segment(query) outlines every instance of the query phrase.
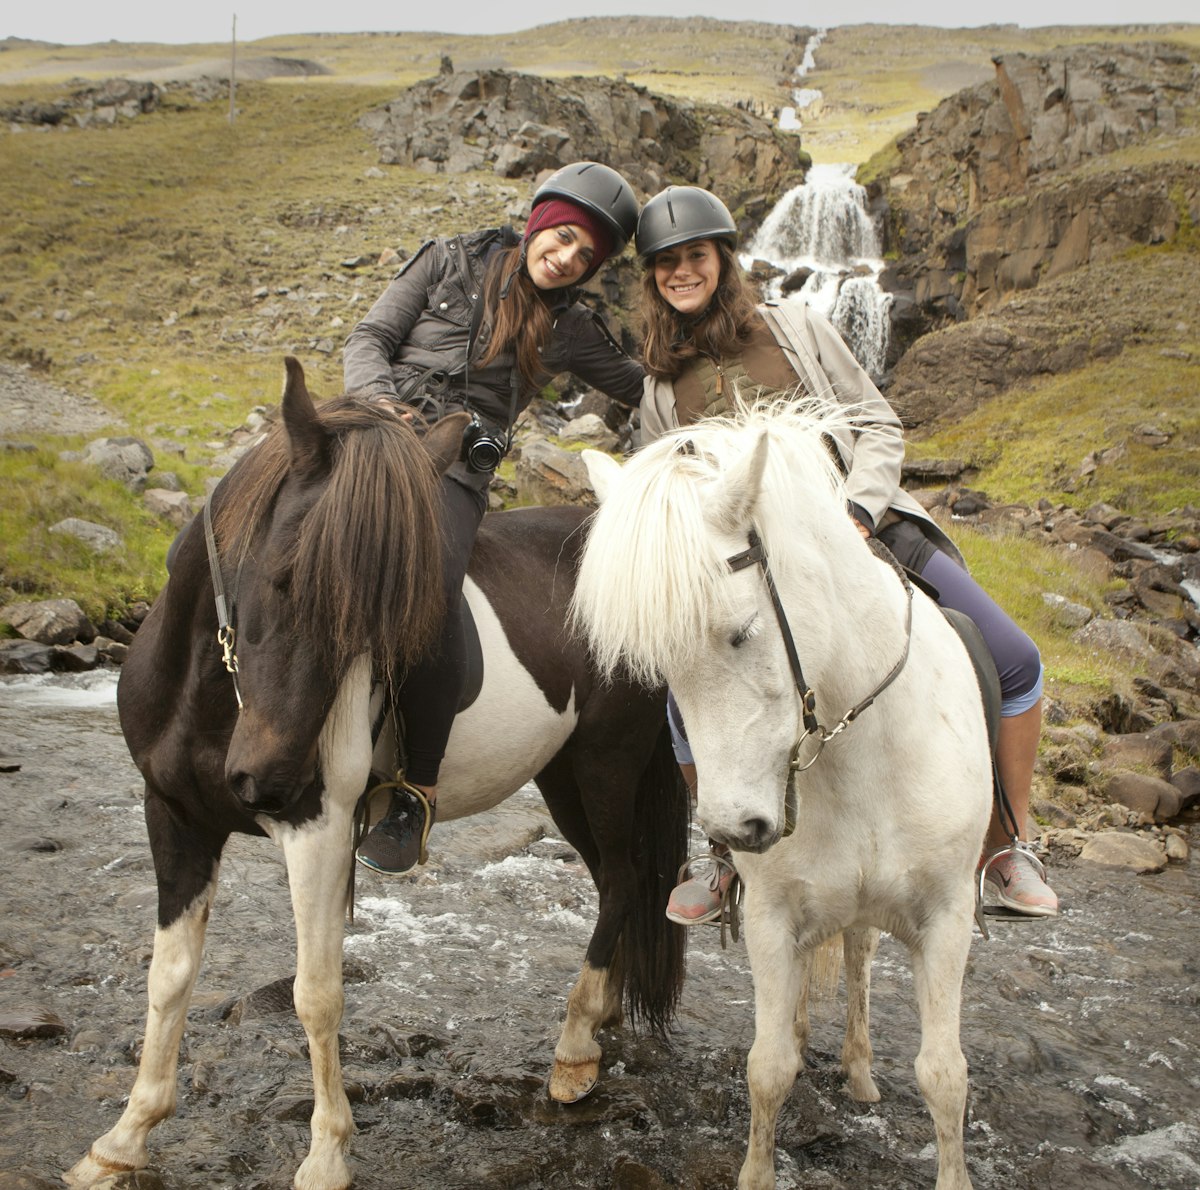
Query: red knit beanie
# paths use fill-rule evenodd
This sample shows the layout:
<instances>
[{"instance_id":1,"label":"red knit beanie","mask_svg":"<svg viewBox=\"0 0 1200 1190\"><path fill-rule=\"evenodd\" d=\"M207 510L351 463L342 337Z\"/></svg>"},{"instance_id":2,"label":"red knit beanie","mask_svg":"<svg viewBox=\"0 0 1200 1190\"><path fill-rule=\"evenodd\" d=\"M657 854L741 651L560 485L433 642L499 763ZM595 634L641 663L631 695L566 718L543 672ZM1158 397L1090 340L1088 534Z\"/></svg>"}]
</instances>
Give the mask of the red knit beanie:
<instances>
[{"instance_id":1,"label":"red knit beanie","mask_svg":"<svg viewBox=\"0 0 1200 1190\"><path fill-rule=\"evenodd\" d=\"M586 209L561 198L550 198L533 209L524 233L525 244L539 231L567 224L575 224L589 233L594 243L594 255L586 276L591 276L612 251L612 232L598 216Z\"/></svg>"}]
</instances>

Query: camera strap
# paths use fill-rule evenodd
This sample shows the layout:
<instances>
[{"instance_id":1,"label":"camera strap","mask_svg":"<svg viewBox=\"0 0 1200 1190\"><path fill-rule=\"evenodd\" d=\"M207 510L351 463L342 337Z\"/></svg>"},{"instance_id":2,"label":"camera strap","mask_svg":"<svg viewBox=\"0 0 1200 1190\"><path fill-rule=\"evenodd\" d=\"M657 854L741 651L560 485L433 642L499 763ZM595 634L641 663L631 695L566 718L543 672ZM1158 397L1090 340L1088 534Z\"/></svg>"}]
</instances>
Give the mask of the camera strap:
<instances>
[{"instance_id":1,"label":"camera strap","mask_svg":"<svg viewBox=\"0 0 1200 1190\"><path fill-rule=\"evenodd\" d=\"M464 371L464 397L469 408L470 405L469 376L471 359L477 334L481 324L486 297L485 289L481 285L479 298L474 302L468 338ZM512 446L519 393L520 376L515 360L509 375L510 401L506 427L504 450L506 455Z\"/></svg>"}]
</instances>

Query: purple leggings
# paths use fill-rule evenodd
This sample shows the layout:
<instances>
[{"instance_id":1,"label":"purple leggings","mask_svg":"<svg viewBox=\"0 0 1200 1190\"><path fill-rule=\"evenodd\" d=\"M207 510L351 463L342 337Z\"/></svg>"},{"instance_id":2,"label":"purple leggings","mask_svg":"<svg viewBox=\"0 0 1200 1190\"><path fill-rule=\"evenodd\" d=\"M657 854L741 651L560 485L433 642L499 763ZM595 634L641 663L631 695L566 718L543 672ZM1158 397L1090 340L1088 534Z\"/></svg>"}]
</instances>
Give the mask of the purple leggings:
<instances>
[{"instance_id":1,"label":"purple leggings","mask_svg":"<svg viewBox=\"0 0 1200 1190\"><path fill-rule=\"evenodd\" d=\"M920 574L938 589L940 605L960 611L969 616L979 628L999 671L1002 700L1001 713L1005 718L1018 715L1035 705L1042 694L1042 667L1038 647L991 598L961 565L939 550L935 550Z\"/></svg>"}]
</instances>

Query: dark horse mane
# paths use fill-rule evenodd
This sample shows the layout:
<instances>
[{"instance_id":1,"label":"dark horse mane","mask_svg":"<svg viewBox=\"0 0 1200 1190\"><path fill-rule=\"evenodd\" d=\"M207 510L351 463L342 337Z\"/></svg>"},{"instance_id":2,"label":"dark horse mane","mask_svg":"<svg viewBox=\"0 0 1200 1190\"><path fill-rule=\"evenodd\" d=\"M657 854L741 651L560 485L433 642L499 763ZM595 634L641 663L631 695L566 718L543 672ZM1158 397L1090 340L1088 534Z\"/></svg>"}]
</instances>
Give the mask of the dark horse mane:
<instances>
[{"instance_id":1,"label":"dark horse mane","mask_svg":"<svg viewBox=\"0 0 1200 1190\"><path fill-rule=\"evenodd\" d=\"M430 642L443 614L440 555L439 478L430 457L409 425L379 407L344 395L315 405L315 422L301 422L307 443L320 442L316 460L296 442L296 426L288 415L225 477L215 507L215 530L227 563L235 568L269 560L271 571L263 580L287 584L289 606L298 638L322 647L333 672L340 676L354 658L366 652L384 673L409 666ZM264 549L262 529L270 526L285 482L300 470L299 483L321 488L315 500L276 548ZM312 417L310 404L299 416Z\"/></svg>"}]
</instances>

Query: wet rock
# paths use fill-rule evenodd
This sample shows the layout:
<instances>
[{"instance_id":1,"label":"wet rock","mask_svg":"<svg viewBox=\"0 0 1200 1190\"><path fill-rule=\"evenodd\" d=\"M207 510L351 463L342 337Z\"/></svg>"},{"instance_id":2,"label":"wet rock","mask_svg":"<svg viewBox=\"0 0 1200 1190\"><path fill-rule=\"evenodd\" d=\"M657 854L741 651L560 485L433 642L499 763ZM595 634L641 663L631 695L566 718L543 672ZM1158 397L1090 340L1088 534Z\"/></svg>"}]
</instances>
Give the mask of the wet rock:
<instances>
[{"instance_id":1,"label":"wet rock","mask_svg":"<svg viewBox=\"0 0 1200 1190\"><path fill-rule=\"evenodd\" d=\"M53 653L51 647L32 641L0 641L0 672L14 674L41 674L50 672Z\"/></svg>"},{"instance_id":2,"label":"wet rock","mask_svg":"<svg viewBox=\"0 0 1200 1190\"><path fill-rule=\"evenodd\" d=\"M1117 831L1106 831L1095 835L1084 845L1079 857L1081 861L1108 867L1128 869L1138 874L1155 873L1166 867L1167 859L1165 852L1140 834Z\"/></svg>"},{"instance_id":3,"label":"wet rock","mask_svg":"<svg viewBox=\"0 0 1200 1190\"><path fill-rule=\"evenodd\" d=\"M641 1162L629 1156L621 1155L616 1158L613 1167L613 1186L625 1190L666 1190L673 1183L668 1183L655 1171Z\"/></svg>"},{"instance_id":4,"label":"wet rock","mask_svg":"<svg viewBox=\"0 0 1200 1190\"><path fill-rule=\"evenodd\" d=\"M246 1021L284 1013L294 1013L293 984L295 976L287 976L259 988L228 1005L221 1015L232 1024L240 1024Z\"/></svg>"},{"instance_id":5,"label":"wet rock","mask_svg":"<svg viewBox=\"0 0 1200 1190\"><path fill-rule=\"evenodd\" d=\"M100 664L101 654L96 644L75 644L56 648L53 654L53 670L71 673L87 672L95 669Z\"/></svg>"},{"instance_id":6,"label":"wet rock","mask_svg":"<svg viewBox=\"0 0 1200 1190\"><path fill-rule=\"evenodd\" d=\"M1168 860L1176 862L1187 862L1190 852L1187 842L1180 834L1168 833L1164 838L1164 847Z\"/></svg>"},{"instance_id":7,"label":"wet rock","mask_svg":"<svg viewBox=\"0 0 1200 1190\"><path fill-rule=\"evenodd\" d=\"M35 1006L12 1005L0 1010L0 1036L18 1039L49 1038L61 1036L67 1032L67 1025L51 1010Z\"/></svg>"},{"instance_id":8,"label":"wet rock","mask_svg":"<svg viewBox=\"0 0 1200 1190\"><path fill-rule=\"evenodd\" d=\"M15 853L26 852L45 854L51 854L62 850L62 844L57 840L43 836L25 835L5 841L5 850L11 851Z\"/></svg>"}]
</instances>

